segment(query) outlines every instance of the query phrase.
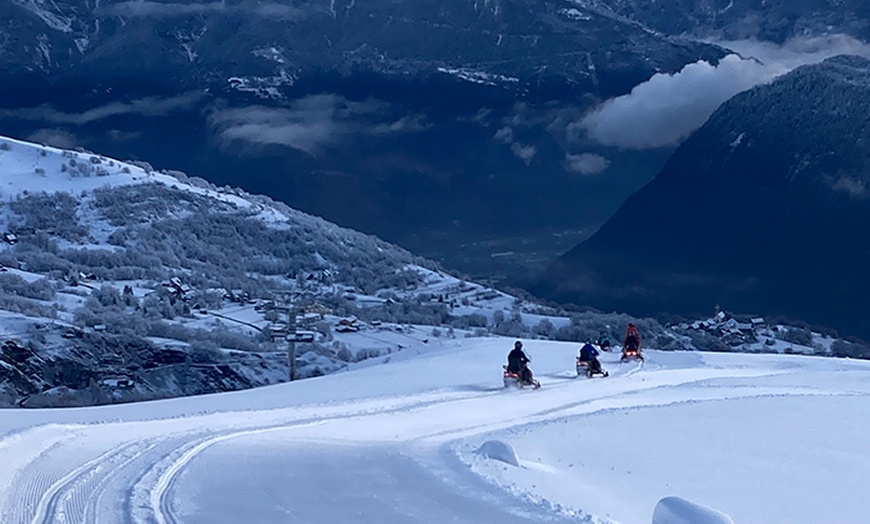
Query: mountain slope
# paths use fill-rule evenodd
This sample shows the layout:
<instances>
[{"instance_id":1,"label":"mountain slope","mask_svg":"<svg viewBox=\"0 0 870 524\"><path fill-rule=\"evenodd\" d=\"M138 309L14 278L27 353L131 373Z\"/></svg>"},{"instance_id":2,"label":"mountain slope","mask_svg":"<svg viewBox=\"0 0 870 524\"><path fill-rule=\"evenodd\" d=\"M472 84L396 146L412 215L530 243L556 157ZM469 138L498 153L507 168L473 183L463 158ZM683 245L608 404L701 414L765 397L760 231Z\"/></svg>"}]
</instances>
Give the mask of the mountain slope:
<instances>
[{"instance_id":1,"label":"mountain slope","mask_svg":"<svg viewBox=\"0 0 870 524\"><path fill-rule=\"evenodd\" d=\"M704 36L717 35L729 40L748 39L782 42L794 37L822 35L832 33L844 33L863 40L870 38L870 6L862 0L831 0L769 1L760 2L753 0L679 0L659 3L640 0L602 0L612 9L629 18L640 21L667 34L691 34Z\"/></svg>"},{"instance_id":2,"label":"mountain slope","mask_svg":"<svg viewBox=\"0 0 870 524\"><path fill-rule=\"evenodd\" d=\"M604 6L565 1L522 2L510 0L483 3L454 0L447 2L315 2L303 5L280 2L266 4L244 1L180 4L153 2L136 3L112 1L93 4L79 0L63 0L56 2L13 2L5 8L25 23L11 35L20 41L19 48L3 47L4 69L38 69L49 79L114 86L156 75L150 80L173 87L224 86L230 77L275 80L269 87L291 86L314 72L346 74L356 69L403 75L416 73L465 72L468 80L487 81L526 89L542 80L578 93L598 91L605 96L623 93L658 70L674 71L689 61L720 56L715 47L669 39L619 15ZM596 79L586 67L589 60L595 64Z\"/></svg>"},{"instance_id":3,"label":"mountain slope","mask_svg":"<svg viewBox=\"0 0 870 524\"><path fill-rule=\"evenodd\" d=\"M867 203L870 174L870 105L870 61L856 57L834 57L819 65L802 67L768 85L742 93L723 105L672 157L655 180L627 200L617 213L589 240L568 253L551 267L543 291L551 296L637 312L694 312L707 310L716 303L746 311L781 314L835 327L854 335L870 336L865 319L868 312L865 293L870 280L867 271L870 253L863 239L870 233L870 208Z\"/></svg>"},{"instance_id":4,"label":"mountain slope","mask_svg":"<svg viewBox=\"0 0 870 524\"><path fill-rule=\"evenodd\" d=\"M439 326L457 320L457 328L487 325L480 308L505 309L514 303L513 297L440 273L433 264L373 237L347 230L260 196L186 177L183 173L157 173L146 164L122 162L93 153L55 149L0 137L0 398L0 405L53 406L118 402L248 388L288 380L287 317L292 312L302 337L297 345L296 379L331 372L355 362L405 349L414 352L427 345L433 331L407 325L411 322Z\"/></svg>"},{"instance_id":5,"label":"mountain slope","mask_svg":"<svg viewBox=\"0 0 870 524\"><path fill-rule=\"evenodd\" d=\"M625 93L657 72L674 72L700 59L716 62L725 52L716 46L663 35L604 6L557 0L475 2L464 0L410 2L323 0L307 3L238 1L193 3L59 0L3 2L11 20L0 38L0 126L6 135L67 148L81 146L120 158L147 160L158 167L207 176L211 182L262 194L347 227L373 234L419 253L492 277L492 253L514 253L498 258L525 267L566 249L604 222L626 195L650 179L665 158L661 152L609 161L605 150L575 137L569 126L600 100ZM517 248L516 237L536 237L535 246ZM591 168L577 162L585 154L596 160ZM594 176L604 168L611 177Z\"/></svg>"}]
</instances>

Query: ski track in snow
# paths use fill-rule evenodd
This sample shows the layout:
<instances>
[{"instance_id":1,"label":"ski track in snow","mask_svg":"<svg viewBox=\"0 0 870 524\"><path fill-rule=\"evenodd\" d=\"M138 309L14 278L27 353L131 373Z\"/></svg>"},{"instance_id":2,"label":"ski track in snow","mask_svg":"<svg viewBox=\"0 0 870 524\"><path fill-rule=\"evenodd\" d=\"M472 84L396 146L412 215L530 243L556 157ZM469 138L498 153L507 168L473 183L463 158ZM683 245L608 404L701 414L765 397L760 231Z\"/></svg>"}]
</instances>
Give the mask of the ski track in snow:
<instances>
[{"instance_id":1,"label":"ski track in snow","mask_svg":"<svg viewBox=\"0 0 870 524\"><path fill-rule=\"evenodd\" d=\"M531 426L544 427L562 420L619 410L631 410L724 400L778 397L829 396L867 396L863 391L819 389L788 384L778 385L774 378L801 372L804 368L787 362L771 366L769 358L753 367L751 357L737 365L729 365L729 356L720 365L682 367L657 363L653 360L611 368L611 377L604 379L569 379L566 372L541 373L561 380L546 379L540 391L513 391L459 383L436 390L426 390L377 399L352 400L274 409L255 409L121 422L40 425L0 439L0 461L9 466L0 476L0 519L4 524L153 522L167 524L190 521L178 512L179 485L194 482L184 476L198 460L216 460L222 455L213 450L267 441L278 450L301 446L355 446L362 450L387 445L399 450L417 450L418 461L436 460L443 481L449 483L470 475L461 459L444 460L442 455L463 441L475 441L490 433L518 431ZM525 496L531 506L545 504L531 496ZM482 500L493 495L476 486ZM377 374L380 368L369 368L358 373ZM291 512L276 499L273 503L283 512ZM731 385L719 384L724 380L737 381Z\"/></svg>"}]
</instances>

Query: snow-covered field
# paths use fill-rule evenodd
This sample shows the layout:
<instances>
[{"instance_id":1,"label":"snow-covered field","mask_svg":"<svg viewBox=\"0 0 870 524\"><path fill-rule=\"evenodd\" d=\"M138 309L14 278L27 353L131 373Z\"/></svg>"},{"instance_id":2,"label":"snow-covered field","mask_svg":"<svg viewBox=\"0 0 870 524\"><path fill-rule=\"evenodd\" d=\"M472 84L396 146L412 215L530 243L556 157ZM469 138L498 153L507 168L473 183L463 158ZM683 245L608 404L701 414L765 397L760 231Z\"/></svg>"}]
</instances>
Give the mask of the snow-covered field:
<instances>
[{"instance_id":1,"label":"snow-covered field","mask_svg":"<svg viewBox=\"0 0 870 524\"><path fill-rule=\"evenodd\" d=\"M863 482L870 474L870 444L866 414L870 408L870 362L796 356L648 352L646 364L616 364L614 355L603 355L612 376L605 379L572 378L576 345L533 341L527 344L542 390L505 390L499 369L511 340L492 338L442 341L425 354L329 376L248 391L136 404L56 410L3 410L0 415L0 521L4 523L77 522L235 523L240 522L600 522L651 523L657 502L674 495L728 514L735 523L861 523L868 519ZM657 522L703 522L672 517L706 513L671 498L656 510Z\"/></svg>"}]
</instances>

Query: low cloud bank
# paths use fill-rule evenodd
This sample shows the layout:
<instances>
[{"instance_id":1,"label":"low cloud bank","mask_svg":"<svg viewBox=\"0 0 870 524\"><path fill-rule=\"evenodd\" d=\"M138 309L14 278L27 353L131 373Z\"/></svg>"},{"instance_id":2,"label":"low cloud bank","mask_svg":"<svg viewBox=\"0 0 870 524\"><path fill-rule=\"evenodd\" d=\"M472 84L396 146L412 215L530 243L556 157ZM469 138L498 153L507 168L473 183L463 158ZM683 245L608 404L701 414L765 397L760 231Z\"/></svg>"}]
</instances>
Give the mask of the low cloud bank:
<instances>
[{"instance_id":1,"label":"low cloud bank","mask_svg":"<svg viewBox=\"0 0 870 524\"><path fill-rule=\"evenodd\" d=\"M255 106L218 110L211 115L210 124L225 145L239 143L256 146L285 146L314 156L352 136L369 136L417 132L428 129L429 125L421 115L405 115L395 120L388 116L390 104L373 99L361 102L354 102L334 94L322 94L305 97L295 101L288 107L277 108L264 106Z\"/></svg>"},{"instance_id":2,"label":"low cloud bank","mask_svg":"<svg viewBox=\"0 0 870 524\"><path fill-rule=\"evenodd\" d=\"M800 66L820 62L832 56L847 54L870 57L870 45L843 35L829 37L793 39L781 45L768 42L744 41L713 42L736 53L723 58L716 66L704 61L689 64L675 74L658 74L633 89L629 94L606 101L572 126L600 144L636 150L649 149L677 145L700 127L721 104L739 92L770 81Z\"/></svg>"}]
</instances>

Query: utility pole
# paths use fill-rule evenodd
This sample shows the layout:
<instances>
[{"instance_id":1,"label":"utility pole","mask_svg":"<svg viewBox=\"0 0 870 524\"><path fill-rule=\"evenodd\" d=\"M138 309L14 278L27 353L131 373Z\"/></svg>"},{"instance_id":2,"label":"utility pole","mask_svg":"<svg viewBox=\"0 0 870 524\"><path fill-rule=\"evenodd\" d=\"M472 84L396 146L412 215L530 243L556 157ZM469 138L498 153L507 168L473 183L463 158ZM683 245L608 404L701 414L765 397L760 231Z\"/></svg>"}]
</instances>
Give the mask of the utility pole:
<instances>
[{"instance_id":1,"label":"utility pole","mask_svg":"<svg viewBox=\"0 0 870 524\"><path fill-rule=\"evenodd\" d=\"M296 374L296 308L292 305L288 305L287 311L288 315L288 334L286 337L288 344L288 356L289 378L290 381L295 380Z\"/></svg>"},{"instance_id":2,"label":"utility pole","mask_svg":"<svg viewBox=\"0 0 870 524\"><path fill-rule=\"evenodd\" d=\"M282 290L277 290L273 292L274 311L278 313L278 321L281 317L281 313L287 313L286 331L282 330L284 334L287 345L287 353L288 377L289 381L293 381L297 378L296 349L296 341L308 342L312 341L301 338L297 332L297 315L308 302L309 296L302 292Z\"/></svg>"}]
</instances>

